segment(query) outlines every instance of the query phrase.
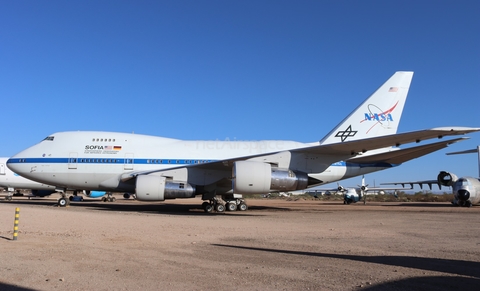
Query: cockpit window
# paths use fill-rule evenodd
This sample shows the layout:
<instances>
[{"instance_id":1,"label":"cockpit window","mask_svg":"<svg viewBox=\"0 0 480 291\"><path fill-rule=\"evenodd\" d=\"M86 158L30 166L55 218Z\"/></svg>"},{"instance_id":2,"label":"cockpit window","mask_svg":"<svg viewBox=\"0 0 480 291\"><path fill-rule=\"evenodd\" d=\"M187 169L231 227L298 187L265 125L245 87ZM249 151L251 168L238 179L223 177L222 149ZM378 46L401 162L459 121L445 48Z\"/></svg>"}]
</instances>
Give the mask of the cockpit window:
<instances>
[{"instance_id":1,"label":"cockpit window","mask_svg":"<svg viewBox=\"0 0 480 291\"><path fill-rule=\"evenodd\" d=\"M54 140L54 136L49 136L45 138L44 141L46 140L49 141L53 141Z\"/></svg>"},{"instance_id":2,"label":"cockpit window","mask_svg":"<svg viewBox=\"0 0 480 291\"><path fill-rule=\"evenodd\" d=\"M464 186L469 186L470 184L469 180L464 178L461 178L455 182L455 186L459 187Z\"/></svg>"}]
</instances>

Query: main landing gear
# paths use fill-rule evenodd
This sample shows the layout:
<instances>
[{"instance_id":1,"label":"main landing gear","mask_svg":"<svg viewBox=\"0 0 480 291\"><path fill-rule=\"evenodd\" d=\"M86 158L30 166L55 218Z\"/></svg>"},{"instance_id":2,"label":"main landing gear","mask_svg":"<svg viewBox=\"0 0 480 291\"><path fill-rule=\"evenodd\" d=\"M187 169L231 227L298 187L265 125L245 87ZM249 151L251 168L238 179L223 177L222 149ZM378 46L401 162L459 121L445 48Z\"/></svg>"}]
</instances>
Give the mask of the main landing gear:
<instances>
[{"instance_id":1,"label":"main landing gear","mask_svg":"<svg viewBox=\"0 0 480 291\"><path fill-rule=\"evenodd\" d=\"M216 197L211 198L208 202L206 201L202 203L202 207L206 213L210 213L217 212L221 213L226 211L235 211L237 210L242 211L246 211L248 208L243 198L225 199L219 199Z\"/></svg>"},{"instance_id":2,"label":"main landing gear","mask_svg":"<svg viewBox=\"0 0 480 291\"><path fill-rule=\"evenodd\" d=\"M103 196L105 197L102 197L102 201L105 202L115 202L116 200L115 196L114 198L112 194L113 193L108 192L107 194L106 192L107 197Z\"/></svg>"},{"instance_id":3,"label":"main landing gear","mask_svg":"<svg viewBox=\"0 0 480 291\"><path fill-rule=\"evenodd\" d=\"M63 193L62 192L62 197L58 199L58 206L63 207L65 207L70 204L70 200L68 199L67 198L65 194Z\"/></svg>"}]
</instances>

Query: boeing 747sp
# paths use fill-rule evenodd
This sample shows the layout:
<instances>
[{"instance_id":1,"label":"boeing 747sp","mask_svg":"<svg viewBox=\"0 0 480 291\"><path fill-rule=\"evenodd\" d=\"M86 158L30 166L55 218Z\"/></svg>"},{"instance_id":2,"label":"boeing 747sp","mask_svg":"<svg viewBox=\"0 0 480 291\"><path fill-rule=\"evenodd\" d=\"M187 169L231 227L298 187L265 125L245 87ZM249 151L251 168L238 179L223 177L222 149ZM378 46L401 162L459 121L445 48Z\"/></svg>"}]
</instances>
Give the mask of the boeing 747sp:
<instances>
[{"instance_id":1,"label":"boeing 747sp","mask_svg":"<svg viewBox=\"0 0 480 291\"><path fill-rule=\"evenodd\" d=\"M248 141L222 141L182 140L144 135L112 132L90 131L61 132L50 135L39 143L17 154L8 161L8 167L26 178L55 186L59 189L79 189L134 193L137 200L150 201L162 201L166 199L189 198L201 195L205 212L248 209L241 194L265 194L276 191L282 192L299 190L397 166L402 163L440 149L463 138L445 140L432 144L400 149L403 144L452 135L458 135L479 131L480 128L447 127L396 134L412 78L414 72L397 72L320 141L309 143L282 140Z\"/></svg>"}]
</instances>

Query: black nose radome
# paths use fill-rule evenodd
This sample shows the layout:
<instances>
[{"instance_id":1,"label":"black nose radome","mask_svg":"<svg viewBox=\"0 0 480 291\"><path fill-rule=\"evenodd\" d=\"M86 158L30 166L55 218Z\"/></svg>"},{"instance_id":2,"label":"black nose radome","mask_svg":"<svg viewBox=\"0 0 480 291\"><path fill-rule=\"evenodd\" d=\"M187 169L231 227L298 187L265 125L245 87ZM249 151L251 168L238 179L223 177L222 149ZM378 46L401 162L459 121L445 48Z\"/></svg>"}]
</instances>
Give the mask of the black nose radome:
<instances>
[{"instance_id":1,"label":"black nose radome","mask_svg":"<svg viewBox=\"0 0 480 291\"><path fill-rule=\"evenodd\" d=\"M462 201L466 201L470 198L470 194L469 191L461 189L463 190L457 190L458 195L458 199Z\"/></svg>"}]
</instances>

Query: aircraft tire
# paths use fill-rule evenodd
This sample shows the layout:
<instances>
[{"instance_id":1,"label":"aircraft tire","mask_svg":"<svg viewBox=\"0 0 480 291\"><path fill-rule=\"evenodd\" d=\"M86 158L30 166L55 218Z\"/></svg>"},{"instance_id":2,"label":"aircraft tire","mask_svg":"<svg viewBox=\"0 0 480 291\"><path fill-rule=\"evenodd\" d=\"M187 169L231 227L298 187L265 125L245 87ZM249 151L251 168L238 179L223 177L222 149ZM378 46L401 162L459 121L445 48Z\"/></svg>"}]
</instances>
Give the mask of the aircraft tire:
<instances>
[{"instance_id":1,"label":"aircraft tire","mask_svg":"<svg viewBox=\"0 0 480 291\"><path fill-rule=\"evenodd\" d=\"M248 208L248 206L243 202L238 205L238 210L241 211L246 211Z\"/></svg>"},{"instance_id":2,"label":"aircraft tire","mask_svg":"<svg viewBox=\"0 0 480 291\"><path fill-rule=\"evenodd\" d=\"M228 211L235 211L237 210L237 206L235 202L229 202L228 204L227 202L227 207L226 207Z\"/></svg>"},{"instance_id":3,"label":"aircraft tire","mask_svg":"<svg viewBox=\"0 0 480 291\"><path fill-rule=\"evenodd\" d=\"M218 212L225 212L225 207L224 205L219 203L219 205L218 203L215 207L215 210Z\"/></svg>"},{"instance_id":4,"label":"aircraft tire","mask_svg":"<svg viewBox=\"0 0 480 291\"><path fill-rule=\"evenodd\" d=\"M105 202L109 201L108 200L106 197L102 197L102 201Z\"/></svg>"},{"instance_id":5,"label":"aircraft tire","mask_svg":"<svg viewBox=\"0 0 480 291\"><path fill-rule=\"evenodd\" d=\"M61 197L58 201L58 205L61 207L65 207L69 204L68 203L67 199L62 197L62 199Z\"/></svg>"},{"instance_id":6,"label":"aircraft tire","mask_svg":"<svg viewBox=\"0 0 480 291\"><path fill-rule=\"evenodd\" d=\"M116 198L115 197L111 197L111 202L115 202L116 200Z\"/></svg>"},{"instance_id":7,"label":"aircraft tire","mask_svg":"<svg viewBox=\"0 0 480 291\"><path fill-rule=\"evenodd\" d=\"M212 213L214 209L213 205L209 203L207 203L204 207L204 211L207 213Z\"/></svg>"}]
</instances>

